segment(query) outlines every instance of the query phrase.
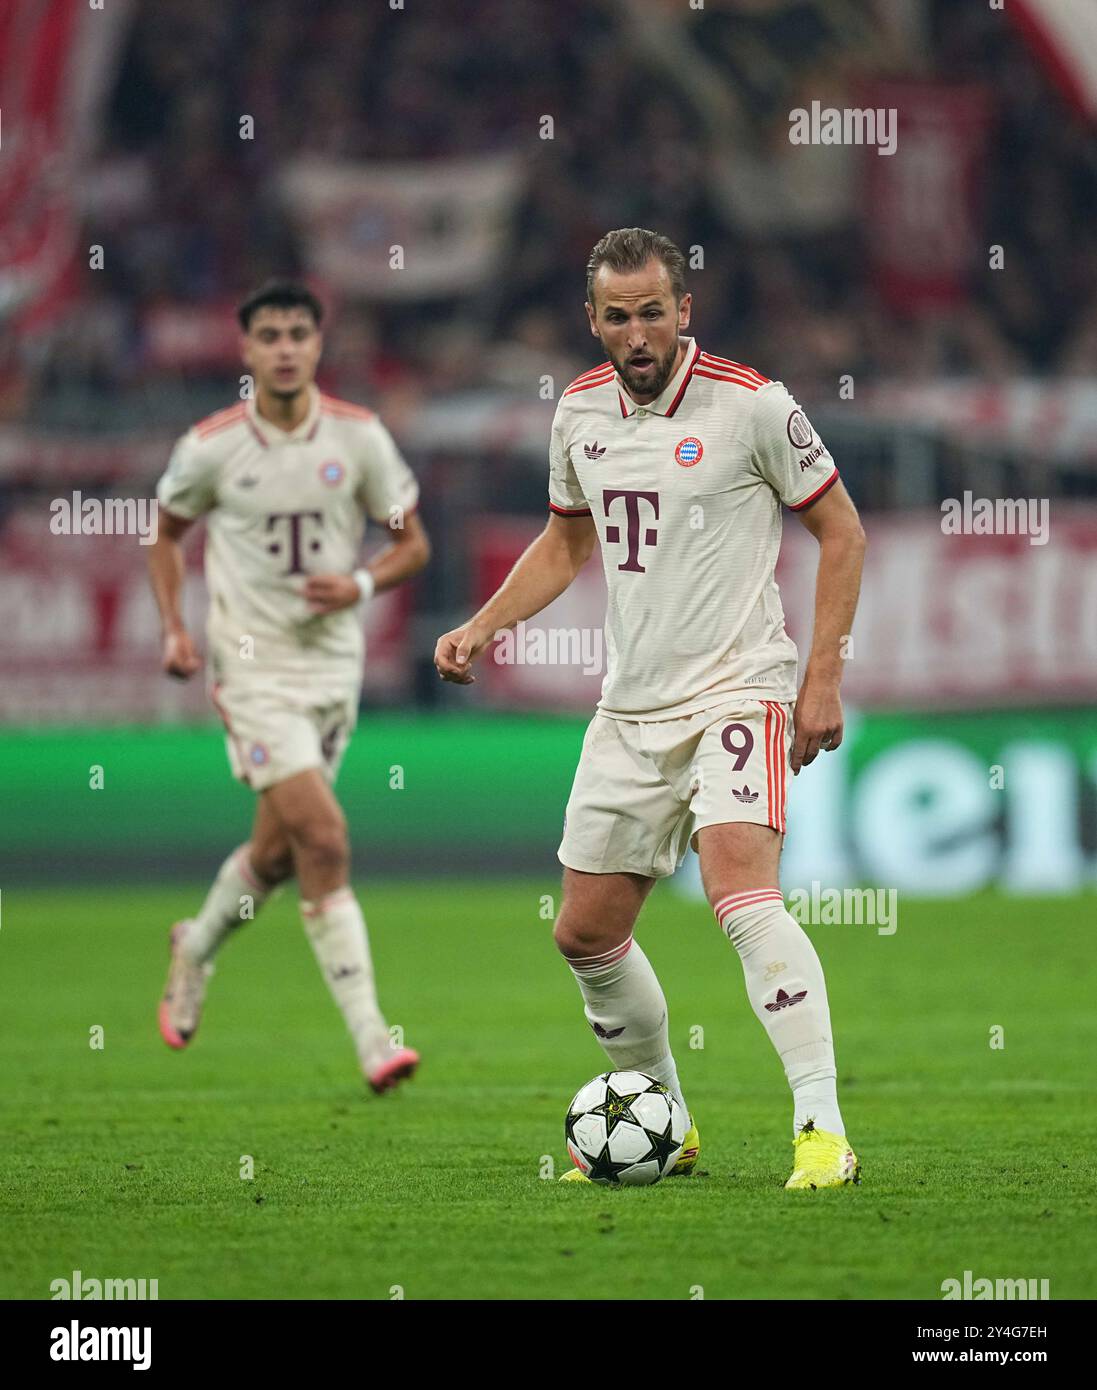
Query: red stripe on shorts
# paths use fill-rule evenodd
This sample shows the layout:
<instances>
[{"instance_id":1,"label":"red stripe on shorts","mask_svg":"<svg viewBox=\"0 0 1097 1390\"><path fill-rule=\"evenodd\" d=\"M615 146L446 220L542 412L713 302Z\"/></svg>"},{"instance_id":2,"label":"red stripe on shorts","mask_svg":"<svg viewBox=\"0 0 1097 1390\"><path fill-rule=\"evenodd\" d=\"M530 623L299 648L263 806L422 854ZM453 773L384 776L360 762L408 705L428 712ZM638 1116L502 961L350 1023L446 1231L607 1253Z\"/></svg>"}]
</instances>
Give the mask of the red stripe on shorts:
<instances>
[{"instance_id":1,"label":"red stripe on shorts","mask_svg":"<svg viewBox=\"0 0 1097 1390\"><path fill-rule=\"evenodd\" d=\"M775 754L778 762L780 787L779 796L779 830L783 834L786 828L787 779L787 760L785 752L785 746L788 715L786 709L778 704L779 725L776 742Z\"/></svg>"},{"instance_id":2,"label":"red stripe on shorts","mask_svg":"<svg viewBox=\"0 0 1097 1390\"><path fill-rule=\"evenodd\" d=\"M773 706L769 701L763 701L766 711L764 730L764 735L767 789L768 823L772 828L776 828L774 821L773 807L774 803L774 779L772 761L772 732L774 723Z\"/></svg>"},{"instance_id":3,"label":"red stripe on shorts","mask_svg":"<svg viewBox=\"0 0 1097 1390\"><path fill-rule=\"evenodd\" d=\"M785 750L785 740L788 718L786 709L778 702L763 701L767 711L765 727L767 782L770 799L769 803L768 824L780 833L784 834L786 827L787 777Z\"/></svg>"}]
</instances>

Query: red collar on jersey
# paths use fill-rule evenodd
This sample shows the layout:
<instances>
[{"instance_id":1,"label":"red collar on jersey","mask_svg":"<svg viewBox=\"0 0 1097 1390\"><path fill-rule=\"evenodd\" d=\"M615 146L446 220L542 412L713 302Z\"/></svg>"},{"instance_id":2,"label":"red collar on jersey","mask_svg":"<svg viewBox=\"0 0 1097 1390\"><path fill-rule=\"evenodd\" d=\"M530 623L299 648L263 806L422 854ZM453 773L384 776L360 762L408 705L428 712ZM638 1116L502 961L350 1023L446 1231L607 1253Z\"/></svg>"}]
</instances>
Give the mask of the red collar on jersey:
<instances>
[{"instance_id":1,"label":"red collar on jersey","mask_svg":"<svg viewBox=\"0 0 1097 1390\"><path fill-rule=\"evenodd\" d=\"M309 409L303 421L293 431L284 431L258 414L254 398L245 401L245 415L248 425L257 441L265 448L276 442L299 440L311 441L319 428L321 412L321 394L314 383L309 386L310 396Z\"/></svg>"}]
</instances>

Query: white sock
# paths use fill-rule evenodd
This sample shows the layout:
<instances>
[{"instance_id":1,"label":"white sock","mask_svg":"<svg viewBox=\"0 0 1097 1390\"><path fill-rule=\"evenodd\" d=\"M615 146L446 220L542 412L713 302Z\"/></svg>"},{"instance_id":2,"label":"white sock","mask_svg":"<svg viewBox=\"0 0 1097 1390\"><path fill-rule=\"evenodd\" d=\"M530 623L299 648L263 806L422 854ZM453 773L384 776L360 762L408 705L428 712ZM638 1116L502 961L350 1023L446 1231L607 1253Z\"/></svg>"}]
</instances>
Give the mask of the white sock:
<instances>
[{"instance_id":1,"label":"white sock","mask_svg":"<svg viewBox=\"0 0 1097 1390\"><path fill-rule=\"evenodd\" d=\"M246 844L239 847L224 861L197 916L193 919L180 947L181 953L195 964L203 964L213 956L231 930L253 917L270 894L272 887L261 880L252 869Z\"/></svg>"},{"instance_id":2,"label":"white sock","mask_svg":"<svg viewBox=\"0 0 1097 1390\"><path fill-rule=\"evenodd\" d=\"M794 1097L794 1137L809 1118L817 1128L842 1136L845 1132L836 1094L836 1073L828 1002L822 967L809 937L784 908L783 900L777 887L730 894L715 905L716 918L741 957L749 1001L780 1057Z\"/></svg>"},{"instance_id":3,"label":"white sock","mask_svg":"<svg viewBox=\"0 0 1097 1390\"><path fill-rule=\"evenodd\" d=\"M614 1070L639 1070L663 1083L688 1114L669 1044L666 1001L656 975L640 946L630 936L624 943L592 958L566 958L577 980L585 1003L585 1014Z\"/></svg>"},{"instance_id":4,"label":"white sock","mask_svg":"<svg viewBox=\"0 0 1097 1390\"><path fill-rule=\"evenodd\" d=\"M300 907L304 926L324 977L352 1035L364 1071L369 1075L390 1055L391 1045L388 1030L377 1000L366 926L360 905L352 889L345 886L314 902L301 900Z\"/></svg>"}]
</instances>

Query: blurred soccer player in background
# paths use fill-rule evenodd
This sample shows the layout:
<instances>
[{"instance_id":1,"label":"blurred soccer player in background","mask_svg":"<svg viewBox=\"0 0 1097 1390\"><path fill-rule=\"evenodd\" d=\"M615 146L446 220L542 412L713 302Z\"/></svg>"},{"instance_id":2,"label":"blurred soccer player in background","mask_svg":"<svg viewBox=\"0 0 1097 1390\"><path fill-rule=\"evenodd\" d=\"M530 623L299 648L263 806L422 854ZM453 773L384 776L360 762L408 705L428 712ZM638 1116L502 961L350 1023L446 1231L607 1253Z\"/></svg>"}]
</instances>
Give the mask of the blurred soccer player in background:
<instances>
[{"instance_id":1,"label":"blurred soccer player in background","mask_svg":"<svg viewBox=\"0 0 1097 1390\"><path fill-rule=\"evenodd\" d=\"M314 381L322 348L321 305L306 288L271 282L239 307L242 359L254 381L254 396L202 420L178 441L158 486L159 534L148 560L163 629L163 668L172 676L189 679L203 664L179 607L185 571L180 539L197 518L207 516L206 571L210 602L207 636L210 694L225 725L231 769L258 795L251 839L228 855L198 913L171 928L171 966L159 1014L161 1035L172 1048L185 1048L197 1030L213 956L234 928L257 911L275 886L296 874L303 923L325 978L352 1034L364 1076L377 1093L412 1075L420 1059L412 1049L394 1049L378 1003L364 917L350 883L347 825L332 788L358 713L364 651L362 612L372 595L401 584L424 568L430 544L416 512L418 484L381 421L367 409L321 394ZM367 517L387 528L390 541L366 569L356 569Z\"/></svg>"},{"instance_id":2,"label":"blurred soccer player in background","mask_svg":"<svg viewBox=\"0 0 1097 1390\"><path fill-rule=\"evenodd\" d=\"M475 680L469 667L499 632L537 614L568 587L599 543L607 582L607 671L597 712L589 725L567 810L559 857L566 869L554 940L578 979L587 1017L614 1070L638 1070L657 1078L685 1105L670 1047L666 1002L655 973L632 933L653 882L676 871L690 842L697 849L707 898L742 962L749 1001L783 1063L793 1094L794 1171L785 1186L812 1190L855 1182L860 1172L838 1105L829 1007L821 964L807 935L786 910L778 886L789 766L794 774L843 738L840 674L857 601L865 541L857 514L828 451L785 386L742 364L706 353L687 335L691 308L681 251L664 236L634 227L608 233L594 248L587 267L587 314L609 360L574 380L560 398L550 438L549 522L493 597L466 625L439 638L434 661L442 678L464 684ZM820 545L813 642L798 694L796 648L787 634L774 574L780 546L782 503L794 511ZM690 1172L700 1149L693 1118L675 1173ZM564 1177L585 1179L578 1166Z\"/></svg>"}]
</instances>

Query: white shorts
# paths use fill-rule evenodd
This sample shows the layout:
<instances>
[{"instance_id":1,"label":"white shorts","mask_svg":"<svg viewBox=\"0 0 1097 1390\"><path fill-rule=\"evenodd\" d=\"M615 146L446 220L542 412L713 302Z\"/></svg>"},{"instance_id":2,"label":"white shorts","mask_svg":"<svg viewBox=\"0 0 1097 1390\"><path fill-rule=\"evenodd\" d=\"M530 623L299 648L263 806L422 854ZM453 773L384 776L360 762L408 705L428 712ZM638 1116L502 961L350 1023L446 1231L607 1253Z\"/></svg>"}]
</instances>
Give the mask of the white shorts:
<instances>
[{"instance_id":1,"label":"white shorts","mask_svg":"<svg viewBox=\"0 0 1097 1390\"><path fill-rule=\"evenodd\" d=\"M566 812L558 858L567 867L591 873L629 872L656 878L669 876L680 865L693 834L705 826L733 821L767 825L783 835L785 828L788 768L792 739L792 706L774 701L741 699L677 719L646 722L612 719L599 712L588 727Z\"/></svg>"},{"instance_id":2,"label":"white shorts","mask_svg":"<svg viewBox=\"0 0 1097 1390\"><path fill-rule=\"evenodd\" d=\"M262 687L237 683L214 684L210 696L225 725L228 757L234 775L258 793L300 772L316 767L333 784L358 716L359 686L310 687L306 685L273 682Z\"/></svg>"}]
</instances>

